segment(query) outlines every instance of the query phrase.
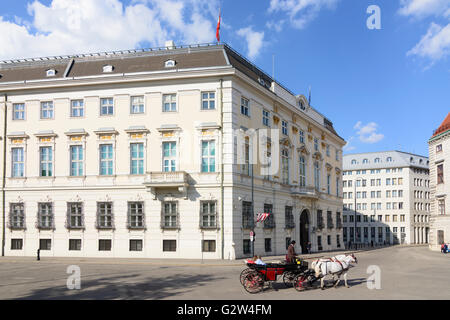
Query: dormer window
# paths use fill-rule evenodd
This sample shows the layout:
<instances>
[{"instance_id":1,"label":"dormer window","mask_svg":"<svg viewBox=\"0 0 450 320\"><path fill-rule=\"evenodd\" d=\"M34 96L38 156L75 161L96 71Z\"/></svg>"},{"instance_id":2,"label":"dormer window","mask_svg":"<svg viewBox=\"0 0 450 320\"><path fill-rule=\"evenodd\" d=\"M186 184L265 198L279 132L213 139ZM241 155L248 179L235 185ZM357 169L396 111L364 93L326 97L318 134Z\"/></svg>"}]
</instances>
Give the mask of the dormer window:
<instances>
[{"instance_id":1,"label":"dormer window","mask_svg":"<svg viewBox=\"0 0 450 320\"><path fill-rule=\"evenodd\" d=\"M46 71L46 76L48 77L52 77L56 75L56 70L54 69L50 69Z\"/></svg>"},{"instance_id":2,"label":"dormer window","mask_svg":"<svg viewBox=\"0 0 450 320\"><path fill-rule=\"evenodd\" d=\"M306 110L306 108L304 102L301 100L299 100L299 106L301 110Z\"/></svg>"},{"instance_id":3,"label":"dormer window","mask_svg":"<svg viewBox=\"0 0 450 320\"><path fill-rule=\"evenodd\" d=\"M166 68L175 67L176 63L174 60L168 60L165 62L165 66Z\"/></svg>"},{"instance_id":4,"label":"dormer window","mask_svg":"<svg viewBox=\"0 0 450 320\"><path fill-rule=\"evenodd\" d=\"M260 78L258 80L261 85L265 86L265 82L264 79Z\"/></svg>"},{"instance_id":5,"label":"dormer window","mask_svg":"<svg viewBox=\"0 0 450 320\"><path fill-rule=\"evenodd\" d=\"M106 65L104 66L103 67L103 73L110 73L113 71L114 67L111 65Z\"/></svg>"}]
</instances>

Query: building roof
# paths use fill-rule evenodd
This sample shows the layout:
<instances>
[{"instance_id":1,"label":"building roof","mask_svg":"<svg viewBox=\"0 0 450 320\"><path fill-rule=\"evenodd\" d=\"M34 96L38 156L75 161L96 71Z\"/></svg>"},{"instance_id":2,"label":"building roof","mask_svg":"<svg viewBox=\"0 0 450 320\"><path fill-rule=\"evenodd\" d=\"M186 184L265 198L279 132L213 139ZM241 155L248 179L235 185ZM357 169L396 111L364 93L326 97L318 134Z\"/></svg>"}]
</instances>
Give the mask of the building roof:
<instances>
[{"instance_id":1,"label":"building roof","mask_svg":"<svg viewBox=\"0 0 450 320\"><path fill-rule=\"evenodd\" d=\"M309 105L302 110L299 106L300 96L296 96L292 92L226 44L205 44L203 45L175 46L158 48L120 51L39 58L0 61L0 87L7 88L11 85L24 84L32 82L80 79L93 77L124 76L148 73L158 73L219 68L234 68L252 80L260 86L281 98L318 123L332 134L344 141L336 132L331 121ZM46 73L55 70L50 75ZM169 61L174 63L165 64Z\"/></svg>"},{"instance_id":2,"label":"building roof","mask_svg":"<svg viewBox=\"0 0 450 320\"><path fill-rule=\"evenodd\" d=\"M438 129L434 131L432 138L436 136L449 130L450 130L450 111L447 116L441 124L439 128Z\"/></svg>"},{"instance_id":3,"label":"building roof","mask_svg":"<svg viewBox=\"0 0 450 320\"><path fill-rule=\"evenodd\" d=\"M429 162L428 157L405 152L394 150L396 151L387 151L352 154L347 154L343 156L343 170L362 170L387 168L410 167L414 167L428 169L429 167Z\"/></svg>"}]
</instances>

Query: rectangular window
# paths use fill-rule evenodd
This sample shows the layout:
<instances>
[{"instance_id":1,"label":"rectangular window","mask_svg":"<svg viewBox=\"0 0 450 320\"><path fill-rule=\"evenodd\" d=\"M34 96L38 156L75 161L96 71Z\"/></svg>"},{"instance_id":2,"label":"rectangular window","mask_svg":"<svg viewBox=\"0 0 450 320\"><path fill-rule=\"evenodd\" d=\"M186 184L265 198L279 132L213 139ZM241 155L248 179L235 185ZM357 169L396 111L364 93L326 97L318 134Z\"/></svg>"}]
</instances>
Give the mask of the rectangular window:
<instances>
[{"instance_id":1,"label":"rectangular window","mask_svg":"<svg viewBox=\"0 0 450 320\"><path fill-rule=\"evenodd\" d=\"M289 184L289 151L286 149L282 149L281 153L282 167L282 183L285 184Z\"/></svg>"},{"instance_id":2,"label":"rectangular window","mask_svg":"<svg viewBox=\"0 0 450 320\"><path fill-rule=\"evenodd\" d=\"M53 228L54 224L53 204L51 203L39 203L38 206L38 228L43 229L49 229Z\"/></svg>"},{"instance_id":3,"label":"rectangular window","mask_svg":"<svg viewBox=\"0 0 450 320\"><path fill-rule=\"evenodd\" d=\"M113 226L113 203L111 202L98 202L97 205L97 228L101 229L105 229L112 228Z\"/></svg>"},{"instance_id":4,"label":"rectangular window","mask_svg":"<svg viewBox=\"0 0 450 320\"><path fill-rule=\"evenodd\" d=\"M291 206L285 206L285 228L294 228L295 226L294 218L293 213L293 207Z\"/></svg>"},{"instance_id":5,"label":"rectangular window","mask_svg":"<svg viewBox=\"0 0 450 320\"><path fill-rule=\"evenodd\" d=\"M80 251L81 249L81 239L69 239L69 251Z\"/></svg>"},{"instance_id":6,"label":"rectangular window","mask_svg":"<svg viewBox=\"0 0 450 320\"><path fill-rule=\"evenodd\" d=\"M13 229L21 229L25 228L25 217L24 204L22 203L11 203L10 206L10 228Z\"/></svg>"},{"instance_id":7,"label":"rectangular window","mask_svg":"<svg viewBox=\"0 0 450 320\"><path fill-rule=\"evenodd\" d=\"M405 222L405 215L400 215L400 222Z\"/></svg>"},{"instance_id":8,"label":"rectangular window","mask_svg":"<svg viewBox=\"0 0 450 320\"><path fill-rule=\"evenodd\" d=\"M51 250L51 239L40 239L39 244L39 249L42 250Z\"/></svg>"},{"instance_id":9,"label":"rectangular window","mask_svg":"<svg viewBox=\"0 0 450 320\"><path fill-rule=\"evenodd\" d=\"M82 228L84 227L83 210L83 203L79 202L75 202L77 203L68 203L67 206L67 227L70 229L77 229Z\"/></svg>"},{"instance_id":10,"label":"rectangular window","mask_svg":"<svg viewBox=\"0 0 450 320\"><path fill-rule=\"evenodd\" d=\"M201 103L202 107L202 110L214 110L215 108L215 92L202 92L202 99Z\"/></svg>"},{"instance_id":11,"label":"rectangular window","mask_svg":"<svg viewBox=\"0 0 450 320\"><path fill-rule=\"evenodd\" d=\"M100 175L113 175L113 145L111 144L103 144L105 145L100 145Z\"/></svg>"},{"instance_id":12,"label":"rectangular window","mask_svg":"<svg viewBox=\"0 0 450 320\"><path fill-rule=\"evenodd\" d=\"M13 120L25 120L25 104L21 103L19 104L13 104Z\"/></svg>"},{"instance_id":13,"label":"rectangular window","mask_svg":"<svg viewBox=\"0 0 450 320\"><path fill-rule=\"evenodd\" d=\"M100 239L99 242L99 251L111 251L112 244L112 240L106 239Z\"/></svg>"},{"instance_id":14,"label":"rectangular window","mask_svg":"<svg viewBox=\"0 0 450 320\"><path fill-rule=\"evenodd\" d=\"M319 250L320 252L323 248L322 245L322 238L321 236L317 236L318 251Z\"/></svg>"},{"instance_id":15,"label":"rectangular window","mask_svg":"<svg viewBox=\"0 0 450 320\"><path fill-rule=\"evenodd\" d=\"M71 109L70 113L71 117L84 117L84 101L82 100L71 100Z\"/></svg>"},{"instance_id":16,"label":"rectangular window","mask_svg":"<svg viewBox=\"0 0 450 320\"><path fill-rule=\"evenodd\" d=\"M163 222L162 227L165 228L177 228L178 226L178 203L176 202L163 202L163 206L162 219Z\"/></svg>"},{"instance_id":17,"label":"rectangular window","mask_svg":"<svg viewBox=\"0 0 450 320\"><path fill-rule=\"evenodd\" d=\"M262 118L263 122L262 120L264 126L270 127L270 118L269 114L270 115L269 111L263 109L262 112L263 117Z\"/></svg>"},{"instance_id":18,"label":"rectangular window","mask_svg":"<svg viewBox=\"0 0 450 320\"><path fill-rule=\"evenodd\" d=\"M163 95L163 112L175 112L177 111L176 94L167 94Z\"/></svg>"},{"instance_id":19,"label":"rectangular window","mask_svg":"<svg viewBox=\"0 0 450 320\"><path fill-rule=\"evenodd\" d=\"M315 151L319 151L319 147L318 138L314 138L314 149Z\"/></svg>"},{"instance_id":20,"label":"rectangular window","mask_svg":"<svg viewBox=\"0 0 450 320\"><path fill-rule=\"evenodd\" d=\"M135 228L144 228L144 217L145 219L144 210L144 202L129 202L128 205L128 228L132 229Z\"/></svg>"},{"instance_id":21,"label":"rectangular window","mask_svg":"<svg viewBox=\"0 0 450 320\"><path fill-rule=\"evenodd\" d=\"M327 235L327 245L331 245L331 236L329 235Z\"/></svg>"},{"instance_id":22,"label":"rectangular window","mask_svg":"<svg viewBox=\"0 0 450 320\"><path fill-rule=\"evenodd\" d=\"M304 132L303 130L299 130L299 137L300 143L304 143L305 139L304 141Z\"/></svg>"},{"instance_id":23,"label":"rectangular window","mask_svg":"<svg viewBox=\"0 0 450 320\"><path fill-rule=\"evenodd\" d=\"M437 167L437 183L439 184L444 183L444 177L443 172L444 172L443 168L443 164L439 164Z\"/></svg>"},{"instance_id":24,"label":"rectangular window","mask_svg":"<svg viewBox=\"0 0 450 320\"><path fill-rule=\"evenodd\" d=\"M40 116L41 114L41 119L53 119L54 115L54 109L53 102L41 102L41 109Z\"/></svg>"},{"instance_id":25,"label":"rectangular window","mask_svg":"<svg viewBox=\"0 0 450 320\"><path fill-rule=\"evenodd\" d=\"M314 162L314 175L315 187L319 192L320 190L320 171L319 162L315 161L317 162ZM352 193L349 193L349 198L351 198L350 195Z\"/></svg>"},{"instance_id":26,"label":"rectangular window","mask_svg":"<svg viewBox=\"0 0 450 320\"><path fill-rule=\"evenodd\" d=\"M216 252L216 241L214 240L203 240L202 243L202 252Z\"/></svg>"},{"instance_id":27,"label":"rectangular window","mask_svg":"<svg viewBox=\"0 0 450 320\"><path fill-rule=\"evenodd\" d=\"M438 202L438 214L443 215L445 215L445 200L443 199L439 199Z\"/></svg>"},{"instance_id":28,"label":"rectangular window","mask_svg":"<svg viewBox=\"0 0 450 320\"><path fill-rule=\"evenodd\" d=\"M241 114L246 116L250 116L249 104L249 100L243 97L241 97Z\"/></svg>"},{"instance_id":29,"label":"rectangular window","mask_svg":"<svg viewBox=\"0 0 450 320\"><path fill-rule=\"evenodd\" d=\"M251 252L250 240L248 239L244 239L243 242L243 254L250 254Z\"/></svg>"},{"instance_id":30,"label":"rectangular window","mask_svg":"<svg viewBox=\"0 0 450 320\"><path fill-rule=\"evenodd\" d=\"M217 226L217 211L216 213L217 202L215 201L201 201L200 204L201 211L200 214L201 227L204 228L216 228Z\"/></svg>"},{"instance_id":31,"label":"rectangular window","mask_svg":"<svg viewBox=\"0 0 450 320\"><path fill-rule=\"evenodd\" d=\"M100 115L103 116L107 116L114 115L114 99L112 98L104 98L100 99Z\"/></svg>"},{"instance_id":32,"label":"rectangular window","mask_svg":"<svg viewBox=\"0 0 450 320\"><path fill-rule=\"evenodd\" d=\"M52 147L40 147L40 176L44 177L48 176L48 177L52 176L53 170L53 156Z\"/></svg>"},{"instance_id":33,"label":"rectangular window","mask_svg":"<svg viewBox=\"0 0 450 320\"><path fill-rule=\"evenodd\" d=\"M331 194L331 176L329 173L327 176L327 193L330 194Z\"/></svg>"},{"instance_id":34,"label":"rectangular window","mask_svg":"<svg viewBox=\"0 0 450 320\"><path fill-rule=\"evenodd\" d=\"M282 121L282 134L284 135L288 135L288 122L283 120Z\"/></svg>"},{"instance_id":35,"label":"rectangular window","mask_svg":"<svg viewBox=\"0 0 450 320\"><path fill-rule=\"evenodd\" d=\"M163 240L163 251L166 252L175 252L176 250L177 241L175 240Z\"/></svg>"},{"instance_id":36,"label":"rectangular window","mask_svg":"<svg viewBox=\"0 0 450 320\"><path fill-rule=\"evenodd\" d=\"M271 244L271 238L266 238L264 239L265 241L265 252L270 252L272 251Z\"/></svg>"},{"instance_id":37,"label":"rectangular window","mask_svg":"<svg viewBox=\"0 0 450 320\"><path fill-rule=\"evenodd\" d=\"M264 213L268 213L270 214L266 220L264 220L263 228L271 229L275 228L275 221L273 211L273 205L271 204L264 204Z\"/></svg>"},{"instance_id":38,"label":"rectangular window","mask_svg":"<svg viewBox=\"0 0 450 320\"><path fill-rule=\"evenodd\" d=\"M133 143L131 144L130 145L130 162L131 166L130 170L130 174L136 175L140 175L144 174L144 144L142 143Z\"/></svg>"},{"instance_id":39,"label":"rectangular window","mask_svg":"<svg viewBox=\"0 0 450 320\"><path fill-rule=\"evenodd\" d=\"M83 154L83 147L80 145L75 145L70 147L70 175L73 176L83 176L84 159Z\"/></svg>"},{"instance_id":40,"label":"rectangular window","mask_svg":"<svg viewBox=\"0 0 450 320\"><path fill-rule=\"evenodd\" d=\"M245 229L250 229L254 227L254 220L252 212L252 202L244 201L242 203L242 227Z\"/></svg>"},{"instance_id":41,"label":"rectangular window","mask_svg":"<svg viewBox=\"0 0 450 320\"><path fill-rule=\"evenodd\" d=\"M12 148L12 177L24 177L24 164L25 166L24 157L24 148Z\"/></svg>"},{"instance_id":42,"label":"rectangular window","mask_svg":"<svg viewBox=\"0 0 450 320\"><path fill-rule=\"evenodd\" d=\"M176 142L164 142L163 145L163 171L166 172L171 172L176 171L176 162L177 158L176 149Z\"/></svg>"},{"instance_id":43,"label":"rectangular window","mask_svg":"<svg viewBox=\"0 0 450 320\"><path fill-rule=\"evenodd\" d=\"M131 103L130 109L131 107L130 112L132 114L143 114L145 111L144 100L144 96L134 96L130 98L130 105Z\"/></svg>"},{"instance_id":44,"label":"rectangular window","mask_svg":"<svg viewBox=\"0 0 450 320\"><path fill-rule=\"evenodd\" d=\"M130 240L129 245L129 251L142 251L143 249L143 241L141 240Z\"/></svg>"},{"instance_id":45,"label":"rectangular window","mask_svg":"<svg viewBox=\"0 0 450 320\"><path fill-rule=\"evenodd\" d=\"M442 144L440 144L436 146L436 153L441 152L442 152Z\"/></svg>"},{"instance_id":46,"label":"rectangular window","mask_svg":"<svg viewBox=\"0 0 450 320\"><path fill-rule=\"evenodd\" d=\"M300 156L299 161L299 184L301 187L305 187L306 185L306 163L305 158L304 156Z\"/></svg>"},{"instance_id":47,"label":"rectangular window","mask_svg":"<svg viewBox=\"0 0 450 320\"><path fill-rule=\"evenodd\" d=\"M23 239L11 239L11 250L22 250L23 246Z\"/></svg>"},{"instance_id":48,"label":"rectangular window","mask_svg":"<svg viewBox=\"0 0 450 320\"><path fill-rule=\"evenodd\" d=\"M201 167L201 171L204 172L215 172L215 140L211 140L207 141L202 141L202 152Z\"/></svg>"}]
</instances>

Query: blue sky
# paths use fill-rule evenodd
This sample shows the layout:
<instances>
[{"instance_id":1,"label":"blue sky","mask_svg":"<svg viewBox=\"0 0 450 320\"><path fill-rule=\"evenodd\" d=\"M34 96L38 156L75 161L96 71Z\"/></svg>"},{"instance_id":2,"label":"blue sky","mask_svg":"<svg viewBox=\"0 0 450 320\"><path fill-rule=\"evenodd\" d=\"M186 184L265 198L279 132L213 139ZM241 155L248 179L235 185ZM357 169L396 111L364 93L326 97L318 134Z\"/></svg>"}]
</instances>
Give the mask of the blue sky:
<instances>
[{"instance_id":1,"label":"blue sky","mask_svg":"<svg viewBox=\"0 0 450 320\"><path fill-rule=\"evenodd\" d=\"M348 141L346 152L365 152L398 149L423 155L428 155L427 141L450 110L450 0L249 0L245 1L227 0L70 0L2 1L0 16L0 41L8 46L0 46L0 59L114 50L163 45L165 40L172 39L178 44L185 44L214 41L219 4L222 11L221 39L243 54L268 73L272 75L272 56L275 55L275 77L295 93L307 95L308 87L312 86L312 105L331 120L340 135ZM371 4L381 8L381 30L368 30L366 22L370 15L366 11Z\"/></svg>"}]
</instances>

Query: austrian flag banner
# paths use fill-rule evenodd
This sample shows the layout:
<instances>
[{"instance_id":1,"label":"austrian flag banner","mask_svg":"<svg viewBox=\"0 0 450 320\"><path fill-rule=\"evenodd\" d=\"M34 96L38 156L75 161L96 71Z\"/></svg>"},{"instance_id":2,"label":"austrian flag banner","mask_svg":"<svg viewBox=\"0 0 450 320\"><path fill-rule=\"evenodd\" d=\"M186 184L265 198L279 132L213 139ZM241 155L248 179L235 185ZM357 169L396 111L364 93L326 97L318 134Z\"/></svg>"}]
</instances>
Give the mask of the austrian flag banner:
<instances>
[{"instance_id":1,"label":"austrian flag banner","mask_svg":"<svg viewBox=\"0 0 450 320\"><path fill-rule=\"evenodd\" d=\"M219 11L219 15L216 31L216 36L217 42L220 42L220 30L221 16L220 9Z\"/></svg>"},{"instance_id":2,"label":"austrian flag banner","mask_svg":"<svg viewBox=\"0 0 450 320\"><path fill-rule=\"evenodd\" d=\"M270 215L270 213L258 213L257 220L257 222L262 222L266 220Z\"/></svg>"}]
</instances>

